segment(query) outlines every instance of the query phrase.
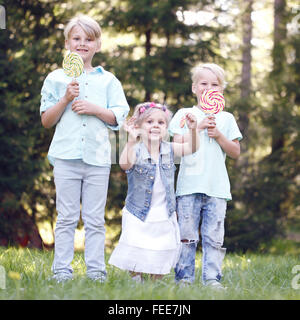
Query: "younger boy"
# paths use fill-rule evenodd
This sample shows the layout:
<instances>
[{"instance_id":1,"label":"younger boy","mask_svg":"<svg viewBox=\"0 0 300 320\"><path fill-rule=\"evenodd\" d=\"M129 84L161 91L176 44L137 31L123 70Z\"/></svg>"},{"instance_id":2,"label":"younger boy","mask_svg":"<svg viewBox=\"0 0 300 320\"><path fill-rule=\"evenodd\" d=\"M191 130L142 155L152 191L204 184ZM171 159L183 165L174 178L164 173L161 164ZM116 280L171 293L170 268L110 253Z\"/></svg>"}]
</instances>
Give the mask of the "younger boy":
<instances>
[{"instance_id":1,"label":"younger boy","mask_svg":"<svg viewBox=\"0 0 300 320\"><path fill-rule=\"evenodd\" d=\"M187 128L180 128L180 121L186 113L193 113L197 119L200 138L200 147L196 153L182 157L178 176L176 193L177 199L177 212L182 244L182 252L175 269L175 278L176 282L191 283L195 280L195 257L197 245L199 238L199 225L202 218L201 229L203 258L202 263L202 280L205 285L209 285L215 288L223 288L219 281L222 275L221 268L226 249L222 248L224 237L224 223L226 211L226 202L231 199L230 185L225 163L226 155L235 159L239 157L240 151L239 141L242 137L233 115L225 111L219 113L215 115L207 116L200 108L200 98L204 90L212 89L220 92L224 91L224 70L216 64L204 64L193 69L192 76L192 92L196 95L198 104L192 108L183 108L176 113L169 126L170 135L174 135L174 142L184 142ZM211 138L212 143L208 142Z\"/></svg>"}]
</instances>

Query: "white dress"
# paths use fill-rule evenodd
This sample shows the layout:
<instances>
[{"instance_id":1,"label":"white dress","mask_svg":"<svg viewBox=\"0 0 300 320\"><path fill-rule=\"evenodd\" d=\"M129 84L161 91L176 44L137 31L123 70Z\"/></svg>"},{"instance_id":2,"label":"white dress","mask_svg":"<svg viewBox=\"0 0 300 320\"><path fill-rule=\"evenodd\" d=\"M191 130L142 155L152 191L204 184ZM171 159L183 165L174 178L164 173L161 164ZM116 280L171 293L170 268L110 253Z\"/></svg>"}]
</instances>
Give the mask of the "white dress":
<instances>
[{"instance_id":1,"label":"white dress","mask_svg":"<svg viewBox=\"0 0 300 320\"><path fill-rule=\"evenodd\" d=\"M179 228L177 221L176 212L169 218L168 214L165 189L161 180L158 164L156 166L156 172L151 201L151 207L144 222L132 214L124 207L122 213L122 232L119 241L110 258L109 263L123 270L153 274L166 274L170 272L171 268L175 267L179 257L181 246Z\"/></svg>"}]
</instances>

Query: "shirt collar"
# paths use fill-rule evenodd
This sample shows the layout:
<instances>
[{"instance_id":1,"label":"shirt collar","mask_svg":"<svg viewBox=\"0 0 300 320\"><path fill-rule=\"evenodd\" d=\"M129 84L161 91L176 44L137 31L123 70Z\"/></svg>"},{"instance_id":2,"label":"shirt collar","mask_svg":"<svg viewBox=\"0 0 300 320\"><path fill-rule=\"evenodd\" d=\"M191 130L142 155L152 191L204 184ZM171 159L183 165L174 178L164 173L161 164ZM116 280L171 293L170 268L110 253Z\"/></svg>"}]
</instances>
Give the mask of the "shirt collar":
<instances>
[{"instance_id":1,"label":"shirt collar","mask_svg":"<svg viewBox=\"0 0 300 320\"><path fill-rule=\"evenodd\" d=\"M193 106L193 109L197 111L195 112L199 112L201 114L206 114L197 106Z\"/></svg>"},{"instance_id":2,"label":"shirt collar","mask_svg":"<svg viewBox=\"0 0 300 320\"><path fill-rule=\"evenodd\" d=\"M90 73L104 73L104 68L101 66L96 66L95 68L94 66L94 71Z\"/></svg>"}]
</instances>

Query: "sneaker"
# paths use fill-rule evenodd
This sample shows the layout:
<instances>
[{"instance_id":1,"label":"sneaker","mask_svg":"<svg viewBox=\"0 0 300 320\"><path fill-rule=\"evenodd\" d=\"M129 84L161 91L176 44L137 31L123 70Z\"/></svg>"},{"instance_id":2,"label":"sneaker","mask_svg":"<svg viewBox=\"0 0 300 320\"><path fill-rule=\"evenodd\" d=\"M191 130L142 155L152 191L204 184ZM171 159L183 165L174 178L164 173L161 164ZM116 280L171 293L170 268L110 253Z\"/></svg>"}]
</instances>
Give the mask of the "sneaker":
<instances>
[{"instance_id":1,"label":"sneaker","mask_svg":"<svg viewBox=\"0 0 300 320\"><path fill-rule=\"evenodd\" d=\"M142 283L143 281L142 276L139 274L135 275L130 278L137 283Z\"/></svg>"},{"instance_id":2,"label":"sneaker","mask_svg":"<svg viewBox=\"0 0 300 320\"><path fill-rule=\"evenodd\" d=\"M226 290L227 288L222 285L219 281L215 280L209 280L205 282L205 286L206 286L213 289L220 290Z\"/></svg>"},{"instance_id":3,"label":"sneaker","mask_svg":"<svg viewBox=\"0 0 300 320\"><path fill-rule=\"evenodd\" d=\"M57 273L53 275L50 279L50 280L54 280L57 283L64 283L68 281L73 280L72 274L62 273Z\"/></svg>"},{"instance_id":4,"label":"sneaker","mask_svg":"<svg viewBox=\"0 0 300 320\"><path fill-rule=\"evenodd\" d=\"M189 281L182 279L177 282L177 284L178 284L180 288L189 287L192 283Z\"/></svg>"},{"instance_id":5,"label":"sneaker","mask_svg":"<svg viewBox=\"0 0 300 320\"><path fill-rule=\"evenodd\" d=\"M89 275L88 276L89 279L95 282L104 283L106 280L106 272L102 271L104 272L98 271L100 272L96 272Z\"/></svg>"}]
</instances>

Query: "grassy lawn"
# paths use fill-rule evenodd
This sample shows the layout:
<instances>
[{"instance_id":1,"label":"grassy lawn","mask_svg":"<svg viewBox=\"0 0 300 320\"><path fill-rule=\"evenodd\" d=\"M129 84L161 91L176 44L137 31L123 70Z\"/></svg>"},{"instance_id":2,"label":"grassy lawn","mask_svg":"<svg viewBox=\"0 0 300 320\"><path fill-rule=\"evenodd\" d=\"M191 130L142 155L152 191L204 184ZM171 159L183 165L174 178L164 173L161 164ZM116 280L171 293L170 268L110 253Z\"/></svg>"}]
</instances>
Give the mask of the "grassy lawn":
<instances>
[{"instance_id":1,"label":"grassy lawn","mask_svg":"<svg viewBox=\"0 0 300 320\"><path fill-rule=\"evenodd\" d=\"M0 272L5 270L5 288L0 284L0 300L13 300L17 299L34 300L71 300L75 299L93 300L97 299L104 300L207 300L215 299L254 300L300 300L300 289L292 288L292 279L296 276L292 272L293 267L300 264L298 255L266 255L248 254L244 255L232 254L227 254L224 261L223 270L224 275L222 283L228 288L225 292L216 292L201 285L201 255L197 255L196 270L196 283L188 287L181 288L174 283L174 273L166 276L161 280L155 282L147 278L143 284L134 283L127 273L107 264L108 278L106 284L94 283L85 277L85 271L84 256L82 252L76 252L73 263L74 273L74 279L64 284L57 284L50 280L51 274L51 266L53 258L53 251L41 251L26 249L6 248L0 247ZM295 282L300 288L300 279Z\"/></svg>"}]
</instances>

